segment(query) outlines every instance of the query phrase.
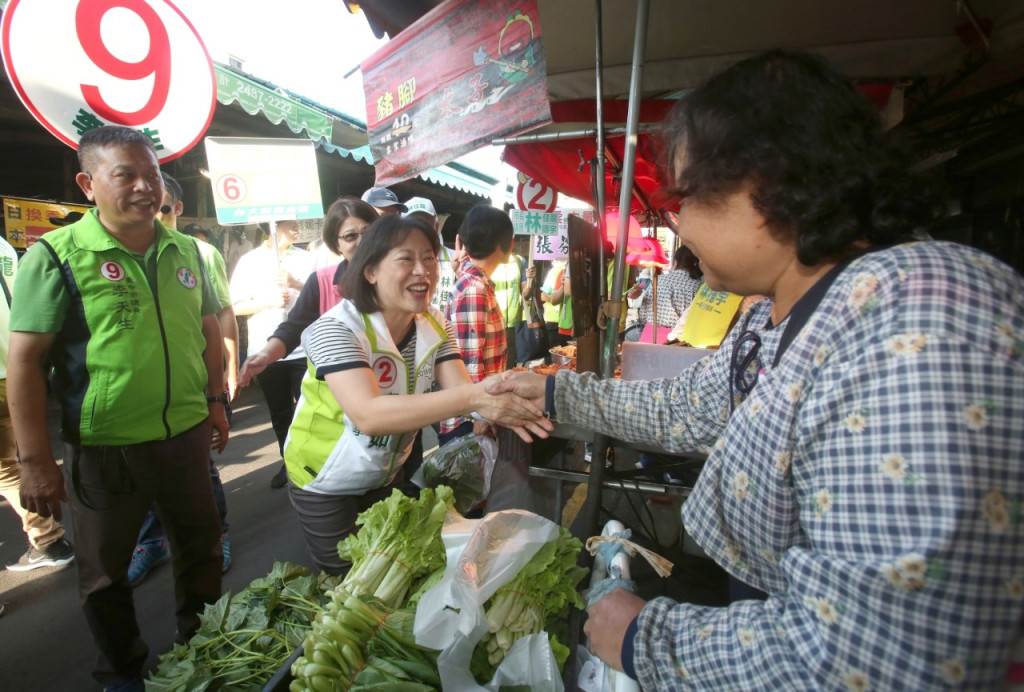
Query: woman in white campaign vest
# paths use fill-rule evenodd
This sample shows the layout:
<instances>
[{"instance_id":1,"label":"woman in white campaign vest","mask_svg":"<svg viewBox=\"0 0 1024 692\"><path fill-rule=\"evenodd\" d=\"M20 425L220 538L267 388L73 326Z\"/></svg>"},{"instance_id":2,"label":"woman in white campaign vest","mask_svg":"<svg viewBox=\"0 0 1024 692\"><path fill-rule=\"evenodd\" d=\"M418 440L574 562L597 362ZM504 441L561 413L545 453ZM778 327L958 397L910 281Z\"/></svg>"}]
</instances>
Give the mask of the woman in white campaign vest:
<instances>
[{"instance_id":1,"label":"woman in white campaign vest","mask_svg":"<svg viewBox=\"0 0 1024 692\"><path fill-rule=\"evenodd\" d=\"M528 440L530 433L545 437L551 425L536 406L516 396L487 394L485 381L473 385L443 316L429 304L437 283L439 242L435 230L418 218L387 215L376 220L367 231L344 277L344 300L326 313L303 333L302 342L310 360L284 451L291 499L317 567L331 574L343 574L349 566L338 557L337 542L354 530L357 513L388 494L403 479L403 467L418 429L445 418L474 413L486 420L508 426Z\"/></svg>"}]
</instances>

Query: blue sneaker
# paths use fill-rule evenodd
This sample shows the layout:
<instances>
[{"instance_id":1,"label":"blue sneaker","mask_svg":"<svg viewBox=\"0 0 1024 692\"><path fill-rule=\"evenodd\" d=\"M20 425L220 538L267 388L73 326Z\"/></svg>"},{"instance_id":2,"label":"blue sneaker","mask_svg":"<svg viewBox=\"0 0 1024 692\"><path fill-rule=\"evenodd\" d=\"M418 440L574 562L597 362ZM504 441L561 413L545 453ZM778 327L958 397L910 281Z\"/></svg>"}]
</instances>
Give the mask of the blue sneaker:
<instances>
[{"instance_id":1,"label":"blue sneaker","mask_svg":"<svg viewBox=\"0 0 1024 692\"><path fill-rule=\"evenodd\" d=\"M112 685L108 685L103 688L104 692L144 692L144 684L142 680L138 678L132 678L130 679L126 679Z\"/></svg>"},{"instance_id":2,"label":"blue sneaker","mask_svg":"<svg viewBox=\"0 0 1024 692\"><path fill-rule=\"evenodd\" d=\"M171 556L165 538L157 542L142 544L137 546L131 560L128 572L128 580L131 587L135 587L140 584L152 569L167 562Z\"/></svg>"},{"instance_id":3,"label":"blue sneaker","mask_svg":"<svg viewBox=\"0 0 1024 692\"><path fill-rule=\"evenodd\" d=\"M232 564L231 548L229 536L225 532L221 537L221 544L223 556L222 573L226 573L230 568Z\"/></svg>"}]
</instances>

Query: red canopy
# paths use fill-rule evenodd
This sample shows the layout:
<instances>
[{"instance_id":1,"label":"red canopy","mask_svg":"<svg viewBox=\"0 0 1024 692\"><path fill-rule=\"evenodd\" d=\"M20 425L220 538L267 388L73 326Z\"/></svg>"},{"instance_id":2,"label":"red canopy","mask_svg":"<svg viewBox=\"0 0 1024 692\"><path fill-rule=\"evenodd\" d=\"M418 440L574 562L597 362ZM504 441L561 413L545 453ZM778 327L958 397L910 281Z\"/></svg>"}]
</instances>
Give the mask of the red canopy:
<instances>
[{"instance_id":1,"label":"red canopy","mask_svg":"<svg viewBox=\"0 0 1024 692\"><path fill-rule=\"evenodd\" d=\"M593 136L554 141L508 144L502 159L515 168L569 196L585 201L593 201L590 161L596 157L596 140ZM658 175L659 153L656 138L649 134L641 134L638 141L633 213L643 216L647 210L666 205ZM593 127L596 120L596 101L581 100L551 103L552 121L562 124L578 124L578 129ZM623 135L607 135L605 139L606 155L606 198L612 206L618 201L620 177L625 139ZM671 100L651 100L642 102L640 124L653 126L662 121L675 102ZM628 105L624 100L605 101L604 114L607 129L625 124Z\"/></svg>"},{"instance_id":2,"label":"red canopy","mask_svg":"<svg viewBox=\"0 0 1024 692\"><path fill-rule=\"evenodd\" d=\"M576 138L506 145L502 160L515 168L562 193L583 201L594 202L590 162L596 156L596 136L589 136ZM657 135L642 132L638 137L632 212L643 220L647 213L662 208L675 211L677 207L663 192L659 169L664 160ZM596 101L587 99L551 103L551 119L563 129L568 125L575 125L577 130L596 127ZM621 135L605 135L606 158L606 206L615 206L619 200L621 172L625 137ZM674 104L675 100L651 99L642 102L639 119L640 130L656 128L663 122ZM623 100L605 100L603 109L606 129L622 127L627 120L628 102ZM892 88L891 83L860 83L856 88L881 110L887 104Z\"/></svg>"}]
</instances>

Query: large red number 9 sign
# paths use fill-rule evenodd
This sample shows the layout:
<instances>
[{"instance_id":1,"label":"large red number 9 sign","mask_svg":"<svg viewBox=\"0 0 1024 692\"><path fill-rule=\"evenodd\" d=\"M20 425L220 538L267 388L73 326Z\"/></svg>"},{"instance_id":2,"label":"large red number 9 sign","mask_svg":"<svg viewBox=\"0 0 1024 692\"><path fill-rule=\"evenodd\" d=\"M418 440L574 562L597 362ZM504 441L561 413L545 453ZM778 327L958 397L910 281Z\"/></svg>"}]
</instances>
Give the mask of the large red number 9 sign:
<instances>
[{"instance_id":1,"label":"large red number 9 sign","mask_svg":"<svg viewBox=\"0 0 1024 692\"><path fill-rule=\"evenodd\" d=\"M27 110L50 132L67 145L75 148L84 133L98 126L117 124L139 130L152 139L160 163L179 157L198 143L212 120L216 102L216 83L213 63L197 30L170 0L5 0L0 0L0 52L10 83Z\"/></svg>"},{"instance_id":2,"label":"large red number 9 sign","mask_svg":"<svg viewBox=\"0 0 1024 692\"><path fill-rule=\"evenodd\" d=\"M84 51L97 67L114 77L128 81L137 81L153 75L153 85L149 100L138 110L131 112L121 111L110 106L104 99L96 85L81 84L81 91L86 102L101 118L131 126L138 126L152 121L163 109L167 101L171 79L171 55L170 42L165 26L153 9L142 0L81 0L76 10L75 24L78 37ZM135 13L143 22L149 34L149 53L139 62L127 62L113 55L102 41L101 24L106 13L113 8L123 8Z\"/></svg>"}]
</instances>

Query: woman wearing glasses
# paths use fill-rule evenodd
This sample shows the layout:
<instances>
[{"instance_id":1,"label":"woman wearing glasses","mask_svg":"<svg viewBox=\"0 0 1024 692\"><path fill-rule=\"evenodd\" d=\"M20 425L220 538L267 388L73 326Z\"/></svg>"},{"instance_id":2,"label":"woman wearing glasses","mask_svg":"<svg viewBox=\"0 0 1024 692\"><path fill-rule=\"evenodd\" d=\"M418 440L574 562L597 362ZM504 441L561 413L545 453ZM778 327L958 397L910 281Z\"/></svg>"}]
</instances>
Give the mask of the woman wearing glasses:
<instances>
[{"instance_id":1,"label":"woman wearing glasses","mask_svg":"<svg viewBox=\"0 0 1024 692\"><path fill-rule=\"evenodd\" d=\"M724 608L702 607L661 598L647 602L619 588L590 607L586 629L593 650L608 663L637 678L644 689L934 689L950 685L990 690L1004 679L1024 613L1024 465L1024 281L1011 268L977 250L945 242L912 242L913 234L936 218L936 204L886 139L876 113L825 61L800 53L774 52L741 62L682 98L666 124L673 179L684 200L678 220L679 238L699 256L707 285L718 290L769 296L745 314L719 351L670 380L620 383L562 371L550 379L518 372L503 385L540 403L558 418L620 439L659 444L672 452L706 450L709 458L681 514L686 530L733 577L768 594L764 600L739 600Z\"/></svg>"}]
</instances>

